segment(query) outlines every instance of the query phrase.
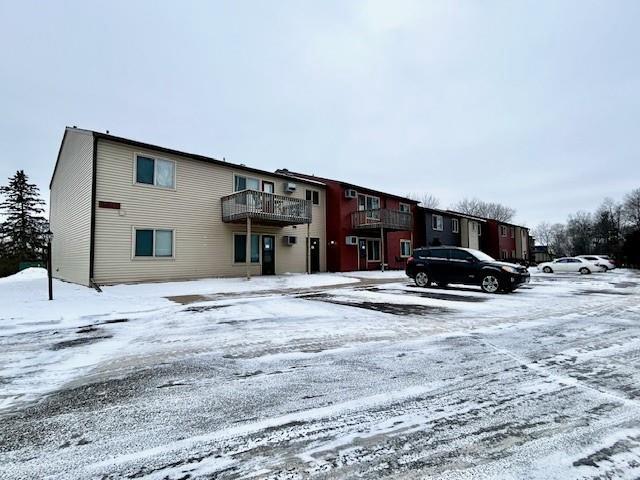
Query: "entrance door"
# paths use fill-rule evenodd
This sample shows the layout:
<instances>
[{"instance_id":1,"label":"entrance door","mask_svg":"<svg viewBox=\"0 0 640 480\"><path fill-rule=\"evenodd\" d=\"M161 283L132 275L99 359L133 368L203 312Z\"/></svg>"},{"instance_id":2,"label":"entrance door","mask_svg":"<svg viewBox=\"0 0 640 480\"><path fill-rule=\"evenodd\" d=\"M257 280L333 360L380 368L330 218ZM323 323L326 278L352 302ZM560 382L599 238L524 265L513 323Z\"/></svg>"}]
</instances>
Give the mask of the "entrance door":
<instances>
[{"instance_id":1,"label":"entrance door","mask_svg":"<svg viewBox=\"0 0 640 480\"><path fill-rule=\"evenodd\" d=\"M315 273L320 271L320 238L310 238L310 269L311 273Z\"/></svg>"},{"instance_id":2,"label":"entrance door","mask_svg":"<svg viewBox=\"0 0 640 480\"><path fill-rule=\"evenodd\" d=\"M263 195L263 211L266 213L274 213L274 200L272 195ZM274 183L272 182L263 181L262 188L263 192L270 194L274 194Z\"/></svg>"},{"instance_id":3,"label":"entrance door","mask_svg":"<svg viewBox=\"0 0 640 480\"><path fill-rule=\"evenodd\" d=\"M262 275L275 275L275 236L263 235L262 238Z\"/></svg>"},{"instance_id":4,"label":"entrance door","mask_svg":"<svg viewBox=\"0 0 640 480\"><path fill-rule=\"evenodd\" d=\"M358 251L359 257L359 270L367 270L367 243L366 239L359 239L359 253Z\"/></svg>"}]
</instances>

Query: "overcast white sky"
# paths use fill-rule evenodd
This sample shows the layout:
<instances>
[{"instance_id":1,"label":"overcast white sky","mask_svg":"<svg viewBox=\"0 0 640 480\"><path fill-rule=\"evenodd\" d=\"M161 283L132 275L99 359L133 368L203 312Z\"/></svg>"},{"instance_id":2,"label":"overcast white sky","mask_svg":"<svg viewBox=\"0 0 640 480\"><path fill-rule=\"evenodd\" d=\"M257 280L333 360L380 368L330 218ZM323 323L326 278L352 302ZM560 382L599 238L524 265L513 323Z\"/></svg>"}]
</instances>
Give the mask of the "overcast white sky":
<instances>
[{"instance_id":1,"label":"overcast white sky","mask_svg":"<svg viewBox=\"0 0 640 480\"><path fill-rule=\"evenodd\" d=\"M445 207L466 196L505 203L517 209L517 221L533 226L542 220L563 221L570 212L595 209L605 195L617 199L640 184L640 2L634 1L335 1L119 2L37 2L0 0L0 184L18 169L24 169L48 197L48 185L65 125L75 125L227 160L269 170L283 167L340 179L399 194L422 191L437 195Z\"/></svg>"}]
</instances>

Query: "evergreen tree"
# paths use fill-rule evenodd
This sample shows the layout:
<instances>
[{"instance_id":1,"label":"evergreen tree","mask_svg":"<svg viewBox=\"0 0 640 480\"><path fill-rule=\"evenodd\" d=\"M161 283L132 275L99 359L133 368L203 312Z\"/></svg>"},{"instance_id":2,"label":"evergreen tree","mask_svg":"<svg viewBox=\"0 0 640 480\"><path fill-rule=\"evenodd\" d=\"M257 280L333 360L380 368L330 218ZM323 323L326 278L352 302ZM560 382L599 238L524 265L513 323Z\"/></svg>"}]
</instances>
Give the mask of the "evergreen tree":
<instances>
[{"instance_id":1,"label":"evergreen tree","mask_svg":"<svg viewBox=\"0 0 640 480\"><path fill-rule=\"evenodd\" d=\"M4 256L16 259L20 261L41 259L44 245L42 235L48 227L48 223L42 215L44 202L40 196L38 187L28 182L28 176L20 169L9 181L8 185L0 187L0 194L4 197L0 205L0 212L5 216L5 220L0 227L0 231L3 243L2 249Z\"/></svg>"}]
</instances>

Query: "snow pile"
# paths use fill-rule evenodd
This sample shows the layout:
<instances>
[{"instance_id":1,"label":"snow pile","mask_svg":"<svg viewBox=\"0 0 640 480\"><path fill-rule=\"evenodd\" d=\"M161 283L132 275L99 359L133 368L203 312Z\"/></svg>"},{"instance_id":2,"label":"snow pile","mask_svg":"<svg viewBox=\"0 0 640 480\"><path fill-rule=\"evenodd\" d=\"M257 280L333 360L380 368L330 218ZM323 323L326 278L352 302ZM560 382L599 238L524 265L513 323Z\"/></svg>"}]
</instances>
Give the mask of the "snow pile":
<instances>
[{"instance_id":1,"label":"snow pile","mask_svg":"<svg viewBox=\"0 0 640 480\"><path fill-rule=\"evenodd\" d=\"M47 270L43 268L35 267L30 267L8 277L0 278L0 284L5 283L9 283L27 281L31 280L46 279L47 277Z\"/></svg>"}]
</instances>

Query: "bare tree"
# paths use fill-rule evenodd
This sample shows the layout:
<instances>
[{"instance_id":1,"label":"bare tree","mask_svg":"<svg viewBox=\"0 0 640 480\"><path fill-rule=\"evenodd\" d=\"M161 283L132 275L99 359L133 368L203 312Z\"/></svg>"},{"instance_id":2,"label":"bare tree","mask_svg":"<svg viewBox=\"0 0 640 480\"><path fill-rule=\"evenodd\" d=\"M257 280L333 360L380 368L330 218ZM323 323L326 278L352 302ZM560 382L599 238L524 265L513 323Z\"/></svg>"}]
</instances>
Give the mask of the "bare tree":
<instances>
[{"instance_id":1,"label":"bare tree","mask_svg":"<svg viewBox=\"0 0 640 480\"><path fill-rule=\"evenodd\" d=\"M410 193L406 195L407 198L418 201L420 206L427 208L438 208L440 204L440 200L432 194L426 193Z\"/></svg>"},{"instance_id":2,"label":"bare tree","mask_svg":"<svg viewBox=\"0 0 640 480\"><path fill-rule=\"evenodd\" d=\"M470 215L488 218L503 222L510 222L513 218L517 210L499 203L487 202L475 198L471 199L466 198L454 205L453 210Z\"/></svg>"},{"instance_id":3,"label":"bare tree","mask_svg":"<svg viewBox=\"0 0 640 480\"><path fill-rule=\"evenodd\" d=\"M571 245L571 254L576 255L592 253L593 247L593 222L591 213L582 211L579 211L574 214L569 216L566 228Z\"/></svg>"},{"instance_id":4,"label":"bare tree","mask_svg":"<svg viewBox=\"0 0 640 480\"><path fill-rule=\"evenodd\" d=\"M640 230L640 188L636 188L624 197L623 210L625 220L630 224L631 224L632 228Z\"/></svg>"},{"instance_id":5,"label":"bare tree","mask_svg":"<svg viewBox=\"0 0 640 480\"><path fill-rule=\"evenodd\" d=\"M548 222L542 222L531 231L533 235L537 241L538 244L543 245L548 247L552 241L554 232L553 225Z\"/></svg>"},{"instance_id":6,"label":"bare tree","mask_svg":"<svg viewBox=\"0 0 640 480\"><path fill-rule=\"evenodd\" d=\"M560 223L556 223L551 226L548 248L549 253L555 256L566 256L571 255L572 246L569 238L567 230L564 225Z\"/></svg>"}]
</instances>

